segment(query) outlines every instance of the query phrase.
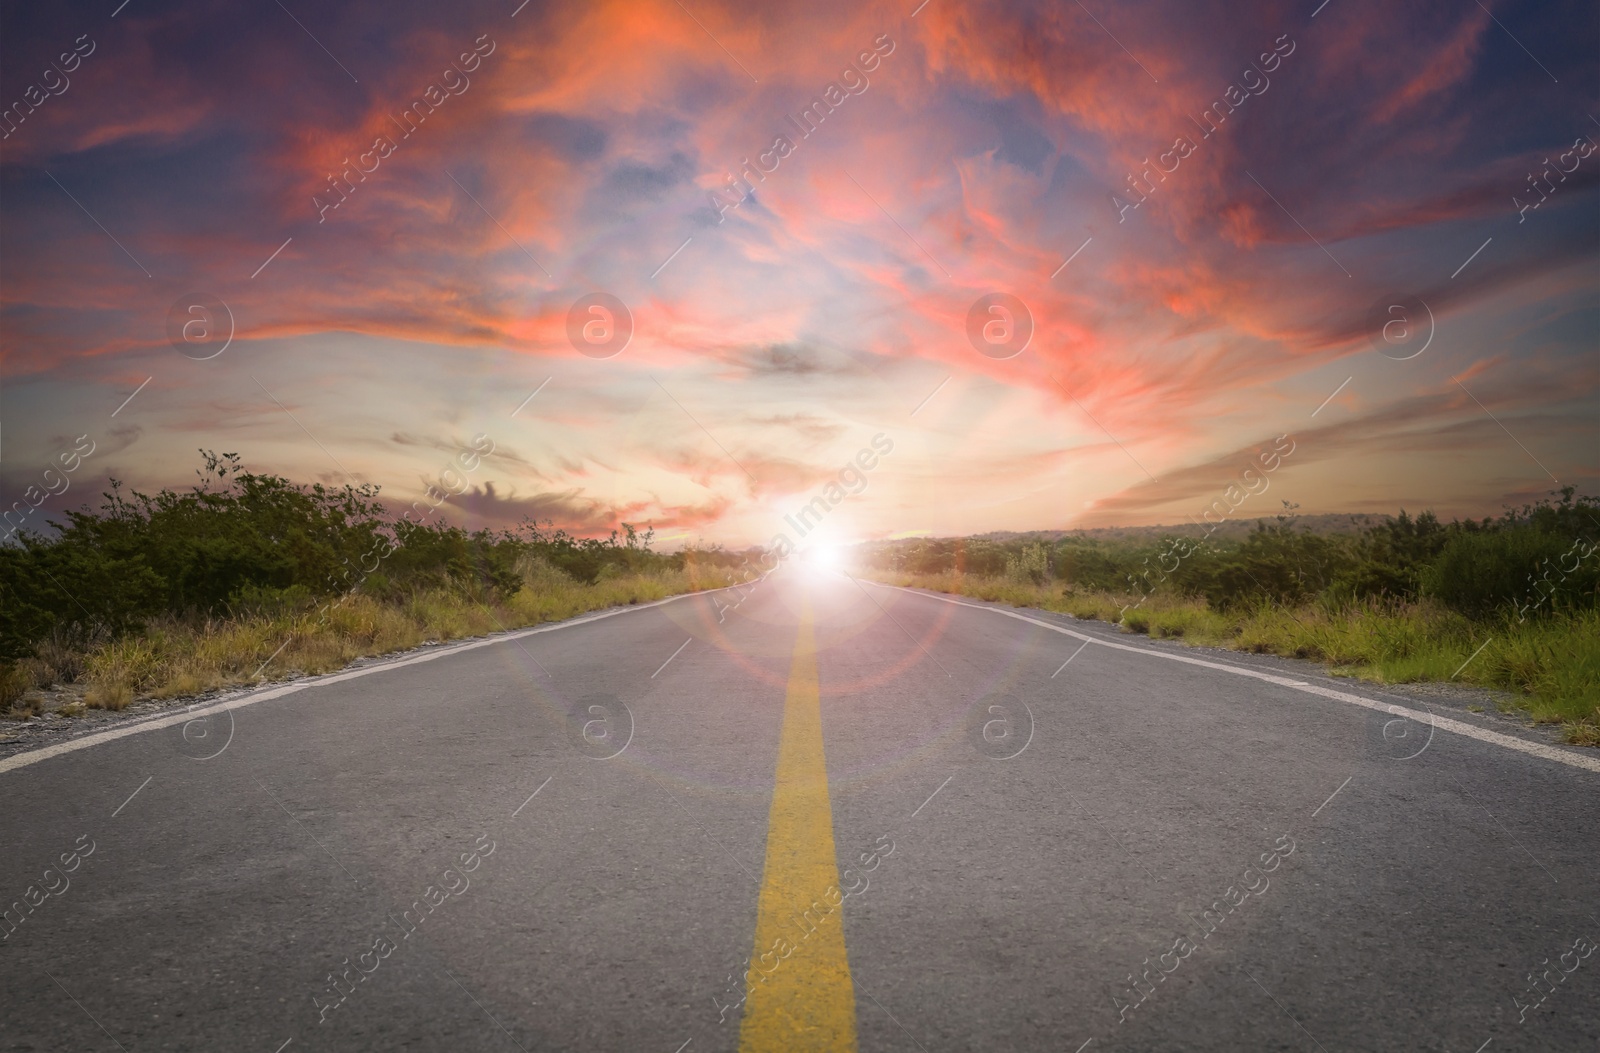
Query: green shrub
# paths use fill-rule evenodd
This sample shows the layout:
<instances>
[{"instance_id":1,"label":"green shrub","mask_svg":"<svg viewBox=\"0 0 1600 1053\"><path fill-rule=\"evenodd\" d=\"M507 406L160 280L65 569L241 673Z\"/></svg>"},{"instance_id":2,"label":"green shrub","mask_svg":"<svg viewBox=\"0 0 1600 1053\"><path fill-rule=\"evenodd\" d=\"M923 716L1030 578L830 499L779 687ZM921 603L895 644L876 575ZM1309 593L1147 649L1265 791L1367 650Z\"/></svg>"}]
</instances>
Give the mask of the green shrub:
<instances>
[{"instance_id":1,"label":"green shrub","mask_svg":"<svg viewBox=\"0 0 1600 1053\"><path fill-rule=\"evenodd\" d=\"M1600 559L1578 560L1573 538L1532 529L1502 529L1452 535L1435 561L1422 570L1422 589L1451 607L1479 615L1508 606L1527 607L1529 613L1542 614L1557 609L1569 609L1594 603Z\"/></svg>"},{"instance_id":2,"label":"green shrub","mask_svg":"<svg viewBox=\"0 0 1600 1053\"><path fill-rule=\"evenodd\" d=\"M1009 581L1019 584L1041 585L1051 577L1050 560L1045 546L1041 542L1024 546L1016 554L1007 556L1005 577Z\"/></svg>"}]
</instances>

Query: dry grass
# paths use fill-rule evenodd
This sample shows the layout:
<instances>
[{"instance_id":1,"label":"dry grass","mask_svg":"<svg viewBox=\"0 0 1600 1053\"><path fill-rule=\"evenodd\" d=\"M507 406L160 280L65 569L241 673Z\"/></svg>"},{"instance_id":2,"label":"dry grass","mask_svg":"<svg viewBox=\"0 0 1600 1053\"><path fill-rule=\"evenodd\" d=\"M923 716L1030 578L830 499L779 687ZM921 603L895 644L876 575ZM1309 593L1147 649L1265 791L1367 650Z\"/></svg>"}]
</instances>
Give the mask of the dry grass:
<instances>
[{"instance_id":1,"label":"dry grass","mask_svg":"<svg viewBox=\"0 0 1600 1053\"><path fill-rule=\"evenodd\" d=\"M22 695L32 684L26 673L20 665L0 668L0 706L9 705L20 699Z\"/></svg>"},{"instance_id":2,"label":"dry grass","mask_svg":"<svg viewBox=\"0 0 1600 1053\"><path fill-rule=\"evenodd\" d=\"M84 669L84 655L55 639L48 639L37 645L35 654L8 665L0 664L0 715L13 719L28 719L41 713L41 703L38 695L28 696L34 689L48 689L62 683L71 683L81 675Z\"/></svg>"},{"instance_id":3,"label":"dry grass","mask_svg":"<svg viewBox=\"0 0 1600 1053\"><path fill-rule=\"evenodd\" d=\"M886 583L962 595L1023 607L1034 607L1119 624L1126 631L1252 652L1310 659L1327 663L1333 673L1391 684L1450 680L1520 693L1527 715L1537 723L1561 723L1568 743L1600 747L1600 611L1555 614L1521 623L1509 616L1479 622L1430 602L1353 604L1337 607L1310 604L1293 610L1270 604L1226 612L1213 611L1201 600L1156 592L1133 608L1134 596L1073 592L1058 583L1038 586L955 574L915 575L881 572L872 576Z\"/></svg>"},{"instance_id":4,"label":"dry grass","mask_svg":"<svg viewBox=\"0 0 1600 1053\"><path fill-rule=\"evenodd\" d=\"M427 643L447 641L566 619L585 612L663 599L676 594L724 587L738 580L729 569L690 567L686 570L605 576L593 585L579 584L540 561L528 560L520 568L525 582L515 595L500 601L475 595L476 588L461 586L421 590L387 601L353 592L331 607L206 619L165 618L151 624L140 634L100 644L81 657L88 688L84 701L90 707L121 711L137 697L171 698L255 682L270 658L270 676L328 673L343 668L358 658L401 651Z\"/></svg>"},{"instance_id":5,"label":"dry grass","mask_svg":"<svg viewBox=\"0 0 1600 1053\"><path fill-rule=\"evenodd\" d=\"M133 688L124 683L111 682L91 685L85 696L84 702L88 707L120 712L133 702L134 698Z\"/></svg>"}]
</instances>

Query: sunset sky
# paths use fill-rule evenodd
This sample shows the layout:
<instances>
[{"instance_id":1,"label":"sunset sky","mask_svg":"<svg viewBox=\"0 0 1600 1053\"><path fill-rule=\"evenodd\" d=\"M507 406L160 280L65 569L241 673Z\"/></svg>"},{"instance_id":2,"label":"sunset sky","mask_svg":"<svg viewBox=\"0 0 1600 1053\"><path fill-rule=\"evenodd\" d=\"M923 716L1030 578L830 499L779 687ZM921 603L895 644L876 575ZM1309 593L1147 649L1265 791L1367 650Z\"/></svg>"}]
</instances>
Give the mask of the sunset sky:
<instances>
[{"instance_id":1,"label":"sunset sky","mask_svg":"<svg viewBox=\"0 0 1600 1053\"><path fill-rule=\"evenodd\" d=\"M45 512L96 502L109 476L142 490L193 482L199 448L239 452L248 467L306 481L377 483L386 501L409 504L480 434L494 444L447 515L464 527L512 525L528 514L587 534L652 521L661 542L765 543L881 434L892 445L818 532L831 540L1187 521L1284 434L1294 447L1238 516L1273 513L1287 499L1306 513L1435 509L1445 515L1489 515L1565 484L1600 492L1600 11L1593 3L1327 1L1133 4L954 0L885 4L679 0L355 4L9 0L0 11L0 429L0 503L9 508L81 434L95 445ZM569 314L593 293L626 305L633 334L618 354L575 348ZM1024 305L1033 333L1014 357L968 334L975 302L996 293ZM202 324L233 329L231 344L182 338L188 304L227 305Z\"/></svg>"}]
</instances>

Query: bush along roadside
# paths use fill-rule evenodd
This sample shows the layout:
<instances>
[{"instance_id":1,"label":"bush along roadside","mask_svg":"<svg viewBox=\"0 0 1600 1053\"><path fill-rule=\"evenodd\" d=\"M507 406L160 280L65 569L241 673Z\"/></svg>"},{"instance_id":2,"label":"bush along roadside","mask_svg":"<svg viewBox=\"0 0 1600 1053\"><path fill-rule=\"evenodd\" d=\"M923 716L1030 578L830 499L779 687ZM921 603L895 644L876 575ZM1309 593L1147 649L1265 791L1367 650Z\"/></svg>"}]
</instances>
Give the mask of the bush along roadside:
<instances>
[{"instance_id":1,"label":"bush along roadside","mask_svg":"<svg viewBox=\"0 0 1600 1053\"><path fill-rule=\"evenodd\" d=\"M1491 519L1442 523L1432 513L1402 514L1354 533L1316 533L1297 523L1291 507L1273 521L1261 521L1242 539L1196 542L1180 537L1106 537L1081 533L1055 537L916 539L863 545L856 562L876 580L1112 622L1127 631L1199 644L1322 661L1335 673L1387 683L1451 681L1512 692L1533 722L1561 724L1568 743L1600 747L1600 502L1565 488L1548 499Z\"/></svg>"},{"instance_id":2,"label":"bush along roadside","mask_svg":"<svg viewBox=\"0 0 1600 1053\"><path fill-rule=\"evenodd\" d=\"M76 700L56 711L71 717L86 707L121 710L137 698L184 696L288 674L333 672L357 658L572 617L580 613L733 584L747 576L745 555L706 548L666 554L652 550L653 532L626 524L606 538L582 538L527 520L517 530L468 532L439 521L418 524L389 518L373 487L304 486L242 469L237 455L203 453L202 481L188 490L125 495L115 480L98 510L69 512L53 533L23 532L0 549L0 714L22 720L38 713L45 689L68 686Z\"/></svg>"}]
</instances>

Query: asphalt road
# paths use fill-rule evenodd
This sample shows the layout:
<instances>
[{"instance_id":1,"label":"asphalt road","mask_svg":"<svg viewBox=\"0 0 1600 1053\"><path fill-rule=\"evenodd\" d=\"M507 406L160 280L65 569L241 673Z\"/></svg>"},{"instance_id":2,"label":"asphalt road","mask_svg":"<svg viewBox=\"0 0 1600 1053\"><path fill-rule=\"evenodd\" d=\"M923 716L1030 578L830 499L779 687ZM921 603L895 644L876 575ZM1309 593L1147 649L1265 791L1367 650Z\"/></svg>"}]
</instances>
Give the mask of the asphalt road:
<instances>
[{"instance_id":1,"label":"asphalt road","mask_svg":"<svg viewBox=\"0 0 1600 1053\"><path fill-rule=\"evenodd\" d=\"M1014 615L838 577L783 571L739 594L689 597L264 690L203 714L181 714L0 762L0 895L11 908L0 939L0 1050L602 1050L700 1053L734 1049L1415 1051L1595 1050L1600 1043L1600 762L1587 753L1478 730L1455 713L1389 712L1387 695L1302 665L1185 652L1050 614Z\"/></svg>"}]
</instances>

